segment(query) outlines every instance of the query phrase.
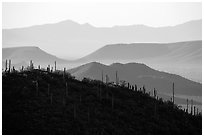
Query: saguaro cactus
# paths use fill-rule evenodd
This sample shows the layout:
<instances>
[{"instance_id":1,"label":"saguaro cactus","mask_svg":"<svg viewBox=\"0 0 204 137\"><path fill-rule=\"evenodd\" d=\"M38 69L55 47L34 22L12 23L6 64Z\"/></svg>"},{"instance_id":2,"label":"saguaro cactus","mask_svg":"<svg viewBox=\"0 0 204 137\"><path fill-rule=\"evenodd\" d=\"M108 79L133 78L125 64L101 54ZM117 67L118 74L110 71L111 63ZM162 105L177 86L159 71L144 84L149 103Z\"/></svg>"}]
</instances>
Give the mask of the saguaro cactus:
<instances>
[{"instance_id":1,"label":"saguaro cactus","mask_svg":"<svg viewBox=\"0 0 204 137\"><path fill-rule=\"evenodd\" d=\"M186 110L188 114L188 98L187 100L187 110Z\"/></svg>"},{"instance_id":2,"label":"saguaro cactus","mask_svg":"<svg viewBox=\"0 0 204 137\"><path fill-rule=\"evenodd\" d=\"M157 112L156 100L154 100L154 115L156 118L156 112L157 114L156 110Z\"/></svg>"},{"instance_id":3,"label":"saguaro cactus","mask_svg":"<svg viewBox=\"0 0 204 137\"><path fill-rule=\"evenodd\" d=\"M12 72L15 72L15 68L14 65L12 70L14 71Z\"/></svg>"},{"instance_id":4,"label":"saguaro cactus","mask_svg":"<svg viewBox=\"0 0 204 137\"><path fill-rule=\"evenodd\" d=\"M117 70L116 73L116 85L118 85L118 79Z\"/></svg>"},{"instance_id":5,"label":"saguaro cactus","mask_svg":"<svg viewBox=\"0 0 204 137\"><path fill-rule=\"evenodd\" d=\"M5 66L5 73L7 70L7 61L6 59Z\"/></svg>"},{"instance_id":6,"label":"saguaro cactus","mask_svg":"<svg viewBox=\"0 0 204 137\"><path fill-rule=\"evenodd\" d=\"M137 85L135 83L135 91L137 91Z\"/></svg>"},{"instance_id":7,"label":"saguaro cactus","mask_svg":"<svg viewBox=\"0 0 204 137\"><path fill-rule=\"evenodd\" d=\"M191 116L193 113L193 100L191 100Z\"/></svg>"},{"instance_id":8,"label":"saguaro cactus","mask_svg":"<svg viewBox=\"0 0 204 137\"><path fill-rule=\"evenodd\" d=\"M103 69L102 71L102 83L103 81Z\"/></svg>"},{"instance_id":9,"label":"saguaro cactus","mask_svg":"<svg viewBox=\"0 0 204 137\"><path fill-rule=\"evenodd\" d=\"M48 72L52 71L51 70L50 65L48 65Z\"/></svg>"},{"instance_id":10,"label":"saguaro cactus","mask_svg":"<svg viewBox=\"0 0 204 137\"><path fill-rule=\"evenodd\" d=\"M147 92L146 91L144 84L143 87L143 93Z\"/></svg>"},{"instance_id":11,"label":"saguaro cactus","mask_svg":"<svg viewBox=\"0 0 204 137\"><path fill-rule=\"evenodd\" d=\"M196 109L194 105L194 115L196 115Z\"/></svg>"},{"instance_id":12,"label":"saguaro cactus","mask_svg":"<svg viewBox=\"0 0 204 137\"><path fill-rule=\"evenodd\" d=\"M66 68L64 68L63 73L63 77L65 80Z\"/></svg>"},{"instance_id":13,"label":"saguaro cactus","mask_svg":"<svg viewBox=\"0 0 204 137\"><path fill-rule=\"evenodd\" d=\"M55 72L56 70L56 60L55 62Z\"/></svg>"},{"instance_id":14,"label":"saguaro cactus","mask_svg":"<svg viewBox=\"0 0 204 137\"><path fill-rule=\"evenodd\" d=\"M30 70L33 70L34 68L34 66L32 60L30 60Z\"/></svg>"},{"instance_id":15,"label":"saguaro cactus","mask_svg":"<svg viewBox=\"0 0 204 137\"><path fill-rule=\"evenodd\" d=\"M173 87L173 105L174 103L174 82L173 85L172 89Z\"/></svg>"},{"instance_id":16,"label":"saguaro cactus","mask_svg":"<svg viewBox=\"0 0 204 137\"><path fill-rule=\"evenodd\" d=\"M11 60L9 60L9 74L11 70Z\"/></svg>"},{"instance_id":17,"label":"saguaro cactus","mask_svg":"<svg viewBox=\"0 0 204 137\"><path fill-rule=\"evenodd\" d=\"M134 86L132 86L132 90L134 91Z\"/></svg>"},{"instance_id":18,"label":"saguaro cactus","mask_svg":"<svg viewBox=\"0 0 204 137\"><path fill-rule=\"evenodd\" d=\"M157 92L155 88L154 88L153 92L154 94L154 98L156 98L157 94Z\"/></svg>"},{"instance_id":19,"label":"saguaro cactus","mask_svg":"<svg viewBox=\"0 0 204 137\"><path fill-rule=\"evenodd\" d=\"M53 67L51 67L51 74L53 71Z\"/></svg>"}]
</instances>

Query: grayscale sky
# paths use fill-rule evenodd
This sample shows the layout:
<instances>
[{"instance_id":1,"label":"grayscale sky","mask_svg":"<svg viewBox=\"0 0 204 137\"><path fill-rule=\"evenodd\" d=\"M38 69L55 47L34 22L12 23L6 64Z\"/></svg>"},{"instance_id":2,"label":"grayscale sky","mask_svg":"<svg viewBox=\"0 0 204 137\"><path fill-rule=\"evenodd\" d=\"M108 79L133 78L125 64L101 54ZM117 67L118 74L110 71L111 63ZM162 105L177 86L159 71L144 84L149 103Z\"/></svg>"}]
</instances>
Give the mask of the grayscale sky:
<instances>
[{"instance_id":1,"label":"grayscale sky","mask_svg":"<svg viewBox=\"0 0 204 137\"><path fill-rule=\"evenodd\" d=\"M175 2L173 3L157 3L150 3L152 2L145 3L119 2L93 2L89 2L83 3L84 2L60 3L53 2L45 3L36 3L32 2L26 3L19 2L17 3L11 2L2 4L2 28L17 28L50 23L54 23L69 19L77 22L81 24L88 23L96 27L111 27L117 25L123 25L142 24L155 27L167 26L171 26L183 23L191 20L202 19L202 3L190 3L192 2L184 3Z\"/></svg>"}]
</instances>

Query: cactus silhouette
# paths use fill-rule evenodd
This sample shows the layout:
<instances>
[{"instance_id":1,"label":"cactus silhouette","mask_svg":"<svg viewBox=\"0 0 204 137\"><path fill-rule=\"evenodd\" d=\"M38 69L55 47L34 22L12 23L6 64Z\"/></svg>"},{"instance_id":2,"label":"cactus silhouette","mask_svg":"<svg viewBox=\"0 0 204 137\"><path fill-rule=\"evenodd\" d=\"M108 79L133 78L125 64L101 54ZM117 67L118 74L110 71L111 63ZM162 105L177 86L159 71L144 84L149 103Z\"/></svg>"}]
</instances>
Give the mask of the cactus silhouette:
<instances>
[{"instance_id":1,"label":"cactus silhouette","mask_svg":"<svg viewBox=\"0 0 204 137\"><path fill-rule=\"evenodd\" d=\"M146 91L145 86L143 86L143 93L147 92Z\"/></svg>"},{"instance_id":2,"label":"cactus silhouette","mask_svg":"<svg viewBox=\"0 0 204 137\"><path fill-rule=\"evenodd\" d=\"M32 60L30 60L30 70L33 70L34 68L34 66Z\"/></svg>"},{"instance_id":3,"label":"cactus silhouette","mask_svg":"<svg viewBox=\"0 0 204 137\"><path fill-rule=\"evenodd\" d=\"M137 91L137 85L135 83L135 91Z\"/></svg>"},{"instance_id":4,"label":"cactus silhouette","mask_svg":"<svg viewBox=\"0 0 204 137\"><path fill-rule=\"evenodd\" d=\"M6 59L5 66L5 73L7 70L7 61Z\"/></svg>"},{"instance_id":5,"label":"cactus silhouette","mask_svg":"<svg viewBox=\"0 0 204 137\"><path fill-rule=\"evenodd\" d=\"M193 113L193 100L191 100L191 116Z\"/></svg>"},{"instance_id":6,"label":"cactus silhouette","mask_svg":"<svg viewBox=\"0 0 204 137\"><path fill-rule=\"evenodd\" d=\"M186 110L188 114L188 98L187 100L187 109Z\"/></svg>"},{"instance_id":7,"label":"cactus silhouette","mask_svg":"<svg viewBox=\"0 0 204 137\"><path fill-rule=\"evenodd\" d=\"M154 87L153 94L154 92L154 97L156 100L157 93L156 89Z\"/></svg>"},{"instance_id":8,"label":"cactus silhouette","mask_svg":"<svg viewBox=\"0 0 204 137\"><path fill-rule=\"evenodd\" d=\"M103 69L102 71L102 83L103 81Z\"/></svg>"},{"instance_id":9,"label":"cactus silhouette","mask_svg":"<svg viewBox=\"0 0 204 137\"><path fill-rule=\"evenodd\" d=\"M51 67L51 74L53 71L53 67Z\"/></svg>"},{"instance_id":10,"label":"cactus silhouette","mask_svg":"<svg viewBox=\"0 0 204 137\"><path fill-rule=\"evenodd\" d=\"M173 105L174 103L174 82L173 84L173 88L172 86L173 94Z\"/></svg>"},{"instance_id":11,"label":"cactus silhouette","mask_svg":"<svg viewBox=\"0 0 204 137\"><path fill-rule=\"evenodd\" d=\"M63 73L63 77L65 80L66 68L64 68Z\"/></svg>"},{"instance_id":12,"label":"cactus silhouette","mask_svg":"<svg viewBox=\"0 0 204 137\"><path fill-rule=\"evenodd\" d=\"M47 70L47 72L50 72L50 65L48 65Z\"/></svg>"},{"instance_id":13,"label":"cactus silhouette","mask_svg":"<svg viewBox=\"0 0 204 137\"><path fill-rule=\"evenodd\" d=\"M13 72L15 72L15 67L13 65Z\"/></svg>"},{"instance_id":14,"label":"cactus silhouette","mask_svg":"<svg viewBox=\"0 0 204 137\"><path fill-rule=\"evenodd\" d=\"M9 74L11 70L11 60L9 60L9 72L8 70Z\"/></svg>"},{"instance_id":15,"label":"cactus silhouette","mask_svg":"<svg viewBox=\"0 0 204 137\"><path fill-rule=\"evenodd\" d=\"M116 85L118 85L118 75L116 70Z\"/></svg>"},{"instance_id":16,"label":"cactus silhouette","mask_svg":"<svg viewBox=\"0 0 204 137\"><path fill-rule=\"evenodd\" d=\"M56 70L56 60L55 62L55 72Z\"/></svg>"}]
</instances>

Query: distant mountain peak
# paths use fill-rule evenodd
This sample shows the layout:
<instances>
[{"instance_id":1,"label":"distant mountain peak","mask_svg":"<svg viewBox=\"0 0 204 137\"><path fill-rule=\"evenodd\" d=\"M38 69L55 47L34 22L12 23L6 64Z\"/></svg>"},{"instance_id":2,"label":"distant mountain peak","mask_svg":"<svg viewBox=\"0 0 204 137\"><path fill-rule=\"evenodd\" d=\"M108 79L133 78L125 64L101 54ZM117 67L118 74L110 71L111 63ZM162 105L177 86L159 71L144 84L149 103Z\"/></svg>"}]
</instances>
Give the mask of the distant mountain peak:
<instances>
[{"instance_id":1,"label":"distant mountain peak","mask_svg":"<svg viewBox=\"0 0 204 137\"><path fill-rule=\"evenodd\" d=\"M85 23L81 25L84 25L82 26L93 27L92 25L88 23Z\"/></svg>"},{"instance_id":2,"label":"distant mountain peak","mask_svg":"<svg viewBox=\"0 0 204 137\"><path fill-rule=\"evenodd\" d=\"M55 56L48 53L36 46L24 46L22 47L16 47L2 48L2 60L11 59L13 64L18 64L22 62L30 62L28 61L33 60L36 64L41 65L39 64L44 64L48 65L48 63L53 63L54 65L54 61L57 61L58 63L62 63L66 62L66 60L58 58Z\"/></svg>"},{"instance_id":3,"label":"distant mountain peak","mask_svg":"<svg viewBox=\"0 0 204 137\"><path fill-rule=\"evenodd\" d=\"M72 20L66 20L58 22L58 24L71 24L80 25L80 24Z\"/></svg>"},{"instance_id":4,"label":"distant mountain peak","mask_svg":"<svg viewBox=\"0 0 204 137\"><path fill-rule=\"evenodd\" d=\"M114 63L110 65L104 65L98 62L91 62L75 68L72 69L68 71L78 79L83 79L84 77L99 80L101 80L102 76L102 70L103 72L104 80L106 75L109 77L110 82L115 82L116 74L116 70L119 80L124 80L129 83L132 84L137 84L138 87L142 87L144 84L150 92L153 88L156 88L161 94L161 92L166 93L172 93L172 89L171 87L173 82L177 85L176 88L177 94L190 95L196 95L200 96L202 93L202 88L201 84L189 80L177 75L164 72L160 71L158 71L144 64L140 63L128 63L124 64L120 63Z\"/></svg>"},{"instance_id":5,"label":"distant mountain peak","mask_svg":"<svg viewBox=\"0 0 204 137\"><path fill-rule=\"evenodd\" d=\"M99 62L91 62L86 64L84 64L89 66L92 67L100 67L107 66Z\"/></svg>"}]
</instances>

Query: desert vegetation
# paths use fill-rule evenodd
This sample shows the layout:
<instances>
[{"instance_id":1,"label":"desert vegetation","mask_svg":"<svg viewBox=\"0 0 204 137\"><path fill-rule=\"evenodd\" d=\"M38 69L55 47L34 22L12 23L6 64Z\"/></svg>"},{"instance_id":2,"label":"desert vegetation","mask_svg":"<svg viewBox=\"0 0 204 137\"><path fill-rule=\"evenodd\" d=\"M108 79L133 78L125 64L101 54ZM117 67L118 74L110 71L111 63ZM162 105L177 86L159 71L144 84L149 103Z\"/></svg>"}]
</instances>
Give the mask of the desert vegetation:
<instances>
[{"instance_id":1,"label":"desert vegetation","mask_svg":"<svg viewBox=\"0 0 204 137\"><path fill-rule=\"evenodd\" d=\"M2 133L5 134L83 134L202 134L202 118L201 113L196 113L194 108L194 113L191 105L191 114L181 109L171 101L165 101L157 96L155 88L154 91L154 95L150 96L149 92L145 90L145 86L138 88L136 84L132 85L123 81L122 84L118 84L118 77L116 71L116 83L108 82L108 75L104 83L102 74L102 81L85 78L81 81L77 80L67 72L65 67L62 71L56 69L56 61L54 68L50 69L50 64L47 69L39 68L35 69L32 60L29 67L16 71L15 68L11 69L11 65L4 70L2 74Z\"/></svg>"}]
</instances>

